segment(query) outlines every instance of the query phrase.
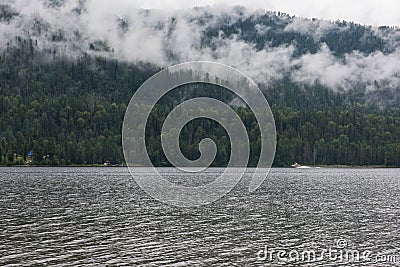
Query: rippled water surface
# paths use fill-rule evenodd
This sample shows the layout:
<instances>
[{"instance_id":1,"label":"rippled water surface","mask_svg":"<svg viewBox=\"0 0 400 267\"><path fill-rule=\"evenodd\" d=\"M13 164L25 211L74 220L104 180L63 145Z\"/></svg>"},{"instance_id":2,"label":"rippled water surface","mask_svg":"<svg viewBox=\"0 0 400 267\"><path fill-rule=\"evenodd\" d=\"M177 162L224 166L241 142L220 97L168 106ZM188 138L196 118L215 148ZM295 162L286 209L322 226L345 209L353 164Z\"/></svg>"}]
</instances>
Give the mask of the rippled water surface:
<instances>
[{"instance_id":1,"label":"rippled water surface","mask_svg":"<svg viewBox=\"0 0 400 267\"><path fill-rule=\"evenodd\" d=\"M274 169L260 189L251 194L247 191L248 179L247 175L232 192L218 201L207 206L194 208L177 208L161 204L145 194L136 184L126 168L0 168L0 266L231 266L350 266L389 266L400 265L400 169ZM160 169L172 178L182 182L187 178L169 169ZM366 257L359 260L339 256L350 250ZM304 250L317 252L314 262L306 262ZM222 170L212 168L207 176L198 178L208 180ZM321 254L322 250L337 249L337 254ZM286 252L278 258L270 249Z\"/></svg>"}]
</instances>

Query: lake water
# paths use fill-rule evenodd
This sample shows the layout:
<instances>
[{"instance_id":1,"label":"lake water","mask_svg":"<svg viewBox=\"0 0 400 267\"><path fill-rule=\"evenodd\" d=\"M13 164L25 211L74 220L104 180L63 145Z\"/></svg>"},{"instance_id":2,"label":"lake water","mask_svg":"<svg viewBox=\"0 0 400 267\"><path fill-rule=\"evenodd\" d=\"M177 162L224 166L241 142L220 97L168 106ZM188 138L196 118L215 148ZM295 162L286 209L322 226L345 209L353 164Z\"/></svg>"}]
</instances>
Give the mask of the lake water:
<instances>
[{"instance_id":1,"label":"lake water","mask_svg":"<svg viewBox=\"0 0 400 267\"><path fill-rule=\"evenodd\" d=\"M220 200L207 206L192 208L178 208L159 203L148 196L134 182L126 168L0 168L0 266L77 266L81 265L104 266L310 266L389 266L400 265L400 169L273 169L264 184L253 194L247 191L248 176L231 192ZM207 175L198 179L207 179L219 173L221 169L211 169ZM178 180L186 180L179 173L172 175ZM161 169L167 173L173 173L173 169ZM311 252L316 253L314 261Z\"/></svg>"}]
</instances>

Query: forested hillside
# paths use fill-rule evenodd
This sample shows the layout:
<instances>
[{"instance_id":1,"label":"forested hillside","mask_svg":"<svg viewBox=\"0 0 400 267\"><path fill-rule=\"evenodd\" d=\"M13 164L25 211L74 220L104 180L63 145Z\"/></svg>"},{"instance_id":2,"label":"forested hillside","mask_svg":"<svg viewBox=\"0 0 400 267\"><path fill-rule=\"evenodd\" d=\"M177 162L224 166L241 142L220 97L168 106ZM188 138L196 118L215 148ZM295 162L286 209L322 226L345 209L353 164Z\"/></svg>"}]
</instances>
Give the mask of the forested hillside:
<instances>
[{"instance_id":1,"label":"forested hillside","mask_svg":"<svg viewBox=\"0 0 400 267\"><path fill-rule=\"evenodd\" d=\"M192 19L199 25L205 25L197 49L207 49L217 62L224 58L226 63L238 64L229 60L233 50L224 54L220 50L222 40L229 40L237 45L251 44L251 51L241 52L251 54L249 61L242 65L245 71L258 82L266 97L275 116L278 139L274 166L287 166L295 162L310 164L376 165L400 166L400 120L398 70L365 74L373 68L380 68L379 61L384 61L387 69L397 58L397 44L385 37L397 34L397 29L383 28L378 29L345 22L328 22L299 19L283 14L273 13L253 15L242 14L234 21L225 15L213 19L213 23L207 24L211 16L203 13ZM78 46L72 55L69 50L60 51L60 42L67 42L63 32L53 32L52 43L45 45L41 37L45 33L31 33L26 36L14 36L8 39L0 53L0 165L29 164L41 165L100 164L109 161L114 164L124 164L121 137L122 122L127 105L135 90L149 77L162 67L151 60L123 60L106 40L86 40L84 49ZM199 157L198 144L203 137L211 137L216 141L219 152L213 166L221 166L227 163L230 148L229 139L223 129L215 123L207 120L196 120L186 127L180 137L182 151L190 158ZM170 95L156 106L148 122L146 134L149 154L155 165L168 166L160 142L160 129L165 118L174 105L184 100L187 96L176 93ZM247 107L235 106L236 110L244 122L248 131L252 150L250 164L256 165L259 149L258 128L253 115ZM212 86L192 85L197 94L232 100L232 96ZM290 54L289 67L280 68L280 61L276 61L277 69L253 61L263 56L267 63L271 54L285 59L287 50ZM0 22L8 26L19 13L8 6L1 6ZM171 63L184 61L181 51L166 46L165 53ZM129 21L119 20L118 28L128 31L130 26ZM332 67L337 68L331 73L320 73L315 77L311 74ZM169 23L170 35L179 25L171 19ZM322 58L331 60L331 65L325 65L313 60ZM334 73L340 73L340 77L334 77ZM299 30L293 29L303 23Z\"/></svg>"},{"instance_id":2,"label":"forested hillside","mask_svg":"<svg viewBox=\"0 0 400 267\"><path fill-rule=\"evenodd\" d=\"M35 55L34 42L21 40L18 48L10 48L1 56L0 135L0 152L2 164L23 164L27 159L27 153L33 150L33 164L83 164L102 163L108 160L120 164L124 162L121 148L121 130L123 117L128 103L135 90L151 75L159 69L149 65L133 65L112 60L85 55L76 60L57 58L44 61L45 54ZM392 166L399 165L400 145L400 114L398 109L379 109L357 102L357 98L349 93L335 93L321 86L310 87L305 90L288 81L277 83L265 91L275 117L278 134L278 145L275 165L284 166L295 161L311 164L387 165ZM226 163L229 152L229 141L227 137L221 138L225 133L217 124L206 121L197 121L189 125L181 135L181 149L190 158L194 158L198 155L197 144L207 133L216 139L220 151L214 165L222 165ZM148 148L152 159L157 165L168 165L162 153L159 136L159 130L166 116L172 108L172 101L164 101L156 107L149 122ZM245 108L238 108L238 112L249 131L253 150L251 163L255 164L257 160L257 127L251 112ZM181 99L174 98L176 103Z\"/></svg>"}]
</instances>

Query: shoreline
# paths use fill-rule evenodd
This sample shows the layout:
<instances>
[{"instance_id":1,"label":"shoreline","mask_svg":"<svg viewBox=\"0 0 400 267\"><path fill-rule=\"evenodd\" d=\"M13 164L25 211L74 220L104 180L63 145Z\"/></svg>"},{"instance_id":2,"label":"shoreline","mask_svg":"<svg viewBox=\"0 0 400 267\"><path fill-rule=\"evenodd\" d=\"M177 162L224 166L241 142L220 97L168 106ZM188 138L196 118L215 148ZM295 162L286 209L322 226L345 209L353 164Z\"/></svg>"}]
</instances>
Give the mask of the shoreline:
<instances>
[{"instance_id":1,"label":"shoreline","mask_svg":"<svg viewBox=\"0 0 400 267\"><path fill-rule=\"evenodd\" d=\"M36 167L53 168L57 168L61 167L66 168L70 167L73 168L78 168L80 167L85 168L89 168L91 167L96 168L100 167L107 168L127 168L127 165L108 165L108 166L101 164L74 164L70 165L0 165L0 168L26 168L31 167L38 168ZM311 168L309 169L328 168L337 169L341 168L364 169L373 169L386 168L390 169L395 168L400 168L400 166L371 165L355 166L347 165L305 165ZM289 166L281 167L274 166L270 169L297 169ZM172 166L155 166L155 168L175 168ZM226 168L223 166L213 166L212 168ZM144 166L130 166L136 168L140 168ZM248 167L246 168L253 169L257 167Z\"/></svg>"}]
</instances>

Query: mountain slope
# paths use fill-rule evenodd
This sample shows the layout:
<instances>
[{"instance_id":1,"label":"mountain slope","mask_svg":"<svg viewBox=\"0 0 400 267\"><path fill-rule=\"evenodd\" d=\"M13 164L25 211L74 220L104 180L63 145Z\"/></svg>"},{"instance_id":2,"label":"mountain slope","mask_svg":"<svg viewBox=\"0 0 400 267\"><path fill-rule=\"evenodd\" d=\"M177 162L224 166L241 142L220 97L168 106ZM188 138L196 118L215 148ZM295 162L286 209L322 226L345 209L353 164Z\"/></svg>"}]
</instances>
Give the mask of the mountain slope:
<instances>
[{"instance_id":1,"label":"mountain slope","mask_svg":"<svg viewBox=\"0 0 400 267\"><path fill-rule=\"evenodd\" d=\"M2 38L0 63L0 164L19 164L31 159L27 157L28 151L33 151L33 164L83 164L102 163L108 160L114 163L122 163L121 138L121 126L126 106L134 92L145 80L164 66L188 60L210 60L222 62L239 68L258 82L270 104L276 120L278 143L275 165L284 166L296 161L312 164L384 165L400 167L400 85L398 28L377 28L345 22L332 22L297 18L284 14L260 11L252 14L241 6L218 11L200 7L171 14L159 11L132 10L112 15L103 10L96 10L90 3L69 1L40 1L34 12L11 1L0 6L0 21ZM182 149L189 158L196 158L198 142L208 134L216 140L219 151L214 166L226 165L230 147L225 132L212 122L199 120L188 126L181 134ZM149 154L156 165L168 165L160 146L159 130L165 117L174 105L191 96L173 93L157 107L149 122L147 139ZM246 107L235 107L245 123L252 141L251 166L257 162L259 147L257 140L258 128L252 115ZM234 99L230 95L205 86L197 90L230 101Z\"/></svg>"}]
</instances>

